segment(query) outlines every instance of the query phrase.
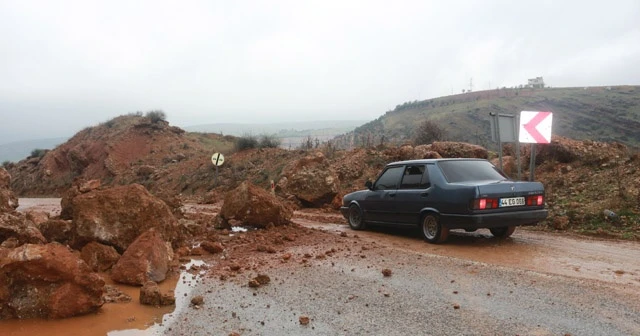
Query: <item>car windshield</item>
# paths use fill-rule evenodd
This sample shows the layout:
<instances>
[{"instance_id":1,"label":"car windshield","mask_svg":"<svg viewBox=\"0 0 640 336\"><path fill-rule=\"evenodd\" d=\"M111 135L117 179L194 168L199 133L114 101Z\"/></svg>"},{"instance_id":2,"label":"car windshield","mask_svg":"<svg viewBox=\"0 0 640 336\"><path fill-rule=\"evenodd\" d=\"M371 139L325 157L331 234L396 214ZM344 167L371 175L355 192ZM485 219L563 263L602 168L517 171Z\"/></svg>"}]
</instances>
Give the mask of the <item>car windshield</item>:
<instances>
[{"instance_id":1,"label":"car windshield","mask_svg":"<svg viewBox=\"0 0 640 336\"><path fill-rule=\"evenodd\" d=\"M438 162L438 165L449 183L461 183L473 181L497 181L506 180L507 178L488 161L474 160L453 160Z\"/></svg>"}]
</instances>

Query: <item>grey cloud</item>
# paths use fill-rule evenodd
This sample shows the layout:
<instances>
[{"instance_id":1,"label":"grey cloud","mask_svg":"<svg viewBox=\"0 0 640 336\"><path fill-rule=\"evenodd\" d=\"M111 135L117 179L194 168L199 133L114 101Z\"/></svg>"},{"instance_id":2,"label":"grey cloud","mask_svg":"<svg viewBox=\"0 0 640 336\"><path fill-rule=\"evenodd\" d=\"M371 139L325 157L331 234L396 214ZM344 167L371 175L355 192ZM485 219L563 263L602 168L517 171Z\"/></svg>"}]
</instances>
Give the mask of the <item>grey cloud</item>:
<instances>
[{"instance_id":1,"label":"grey cloud","mask_svg":"<svg viewBox=\"0 0 640 336\"><path fill-rule=\"evenodd\" d=\"M0 142L67 135L125 112L164 108L171 122L180 126L221 122L270 122L324 119L373 119L403 101L432 98L466 89L472 76L476 90L522 84L528 77L541 76L552 86L582 86L636 84L640 75L640 2L634 1L396 1L215 1L117 1L101 2L79 1L9 1L0 3Z\"/></svg>"}]
</instances>

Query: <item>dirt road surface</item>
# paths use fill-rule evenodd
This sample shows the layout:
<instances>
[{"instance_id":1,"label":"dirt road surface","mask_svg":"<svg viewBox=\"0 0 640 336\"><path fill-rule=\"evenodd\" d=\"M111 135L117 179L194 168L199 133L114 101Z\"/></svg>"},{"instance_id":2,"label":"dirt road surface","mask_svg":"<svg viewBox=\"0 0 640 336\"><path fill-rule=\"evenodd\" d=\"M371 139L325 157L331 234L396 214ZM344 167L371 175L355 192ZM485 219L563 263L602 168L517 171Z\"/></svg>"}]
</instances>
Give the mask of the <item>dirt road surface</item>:
<instances>
[{"instance_id":1,"label":"dirt road surface","mask_svg":"<svg viewBox=\"0 0 640 336\"><path fill-rule=\"evenodd\" d=\"M180 282L189 287L189 292L177 291L176 311L164 316L163 322L143 331L133 330L113 331L108 335L300 335L634 335L640 334L640 243L595 239L518 229L512 238L501 240L493 238L486 232L453 234L445 245L431 245L423 242L416 231L380 229L352 232L337 213L310 210L295 213L294 220L302 235L276 247L271 253L258 253L252 244L237 245L222 256L210 256L203 259L210 268L205 272L182 275ZM260 273L270 277L270 283L255 288L248 286L249 281ZM190 298L201 294L205 303L197 306L190 305ZM229 277L228 261L243 265ZM264 238L259 232L233 233L237 236Z\"/></svg>"},{"instance_id":2,"label":"dirt road surface","mask_svg":"<svg viewBox=\"0 0 640 336\"><path fill-rule=\"evenodd\" d=\"M346 231L348 236L335 245L328 240L318 248L303 246L287 251L296 256L332 248L342 251L323 259L309 258L302 268L298 263L289 263L264 270L275 281L256 290L239 281L197 286L193 295L203 295L207 304L205 309L184 311L165 332L171 335L227 335L235 331L242 335L412 335L567 335L640 335L640 247L631 243L590 240L522 231L512 239L500 241L478 234L456 236L446 245L427 245L410 232L381 231L352 233L344 225L326 224L298 220L299 224L323 229L334 235ZM309 325L301 325L298 319L303 316L311 318ZM391 270L392 275L386 278L382 273L383 268Z\"/></svg>"}]
</instances>

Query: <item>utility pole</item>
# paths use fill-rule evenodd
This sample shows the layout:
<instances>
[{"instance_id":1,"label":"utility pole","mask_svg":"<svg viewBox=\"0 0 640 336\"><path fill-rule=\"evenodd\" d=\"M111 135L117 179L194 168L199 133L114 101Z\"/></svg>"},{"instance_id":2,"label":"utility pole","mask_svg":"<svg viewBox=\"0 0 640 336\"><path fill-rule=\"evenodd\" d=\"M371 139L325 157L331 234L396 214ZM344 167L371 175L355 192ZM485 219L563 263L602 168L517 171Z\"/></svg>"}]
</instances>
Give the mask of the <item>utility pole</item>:
<instances>
[{"instance_id":1,"label":"utility pole","mask_svg":"<svg viewBox=\"0 0 640 336\"><path fill-rule=\"evenodd\" d=\"M469 91L472 92L473 90L473 83L472 78L470 78Z\"/></svg>"}]
</instances>

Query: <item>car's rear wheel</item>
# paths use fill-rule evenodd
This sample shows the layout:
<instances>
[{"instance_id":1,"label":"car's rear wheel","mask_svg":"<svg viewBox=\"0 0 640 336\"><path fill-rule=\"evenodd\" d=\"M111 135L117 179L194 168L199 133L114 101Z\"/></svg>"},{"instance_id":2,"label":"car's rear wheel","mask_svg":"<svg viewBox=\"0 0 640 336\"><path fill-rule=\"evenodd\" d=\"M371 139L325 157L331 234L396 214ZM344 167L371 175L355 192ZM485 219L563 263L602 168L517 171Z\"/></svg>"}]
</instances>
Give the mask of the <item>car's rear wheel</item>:
<instances>
[{"instance_id":1,"label":"car's rear wheel","mask_svg":"<svg viewBox=\"0 0 640 336\"><path fill-rule=\"evenodd\" d=\"M506 238L511 236L514 232L516 227L514 226L509 226L505 227L491 228L490 231L492 235L498 238Z\"/></svg>"},{"instance_id":2,"label":"car's rear wheel","mask_svg":"<svg viewBox=\"0 0 640 336\"><path fill-rule=\"evenodd\" d=\"M445 227L441 224L437 215L432 213L428 213L422 217L421 226L421 231L424 238L427 242L432 243L440 243L444 242L447 238L449 234L449 229Z\"/></svg>"},{"instance_id":3,"label":"car's rear wheel","mask_svg":"<svg viewBox=\"0 0 640 336\"><path fill-rule=\"evenodd\" d=\"M359 206L355 204L351 204L349 208L349 215L348 220L350 228L354 230L361 230L365 229L365 224L362 216L362 212Z\"/></svg>"}]
</instances>

